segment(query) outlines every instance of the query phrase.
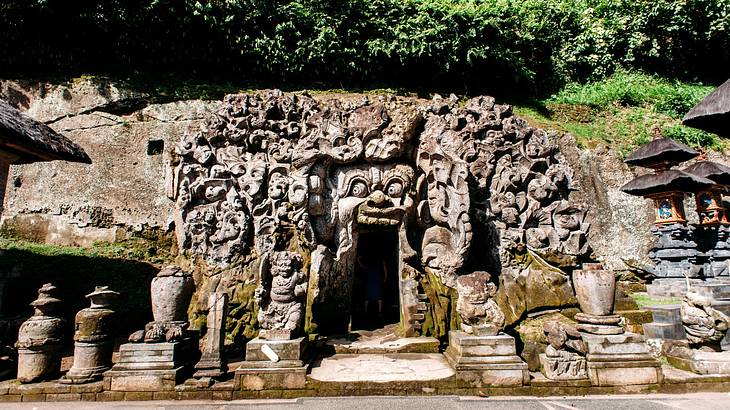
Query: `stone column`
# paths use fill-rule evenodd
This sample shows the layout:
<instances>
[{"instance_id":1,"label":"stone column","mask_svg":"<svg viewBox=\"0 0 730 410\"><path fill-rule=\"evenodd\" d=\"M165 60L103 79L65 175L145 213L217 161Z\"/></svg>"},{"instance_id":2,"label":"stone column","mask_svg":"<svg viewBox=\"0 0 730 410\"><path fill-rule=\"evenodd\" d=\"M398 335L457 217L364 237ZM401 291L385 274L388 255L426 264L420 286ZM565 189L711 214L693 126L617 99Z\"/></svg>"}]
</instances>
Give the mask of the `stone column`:
<instances>
[{"instance_id":1,"label":"stone column","mask_svg":"<svg viewBox=\"0 0 730 410\"><path fill-rule=\"evenodd\" d=\"M224 292L217 292L210 295L208 303L209 309L207 317L207 332L205 341L202 350L202 355L200 361L195 365L196 373L193 375L197 378L207 377L216 378L223 376L227 370L227 366L223 353L225 338L225 322L227 314L228 295Z\"/></svg>"}]
</instances>

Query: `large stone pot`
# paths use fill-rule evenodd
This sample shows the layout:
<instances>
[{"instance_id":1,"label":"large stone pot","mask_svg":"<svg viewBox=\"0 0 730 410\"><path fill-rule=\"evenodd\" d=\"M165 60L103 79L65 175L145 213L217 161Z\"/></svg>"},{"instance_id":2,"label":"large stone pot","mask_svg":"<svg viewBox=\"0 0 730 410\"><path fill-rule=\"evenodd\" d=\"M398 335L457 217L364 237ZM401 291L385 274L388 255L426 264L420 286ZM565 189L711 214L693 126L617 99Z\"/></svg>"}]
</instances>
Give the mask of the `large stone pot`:
<instances>
[{"instance_id":1,"label":"large stone pot","mask_svg":"<svg viewBox=\"0 0 730 410\"><path fill-rule=\"evenodd\" d=\"M586 263L581 267L584 269L574 271L573 276L573 284L580 307L583 313L596 316L604 316L611 315L613 311L615 292L615 276L612 270L603 270L601 263Z\"/></svg>"},{"instance_id":2,"label":"large stone pot","mask_svg":"<svg viewBox=\"0 0 730 410\"><path fill-rule=\"evenodd\" d=\"M152 279L151 286L151 297L153 316L155 322L187 321L187 309L194 291L194 282L190 273L182 271L179 267L169 266L162 269L155 278Z\"/></svg>"}]
</instances>

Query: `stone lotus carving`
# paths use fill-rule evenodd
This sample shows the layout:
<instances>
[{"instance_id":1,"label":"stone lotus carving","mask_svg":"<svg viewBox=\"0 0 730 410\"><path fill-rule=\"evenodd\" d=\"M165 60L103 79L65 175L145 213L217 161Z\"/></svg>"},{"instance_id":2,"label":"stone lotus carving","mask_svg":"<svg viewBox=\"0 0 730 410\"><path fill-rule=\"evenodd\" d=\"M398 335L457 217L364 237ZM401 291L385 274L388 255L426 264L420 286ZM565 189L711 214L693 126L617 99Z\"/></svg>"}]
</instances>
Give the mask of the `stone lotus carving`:
<instances>
[{"instance_id":1,"label":"stone lotus carving","mask_svg":"<svg viewBox=\"0 0 730 410\"><path fill-rule=\"evenodd\" d=\"M587 351L587 347L581 339L581 335L573 326L556 321L549 321L544 324L543 328L548 344L544 354L539 355L543 370L547 378L556 380L587 379L585 355Z\"/></svg>"},{"instance_id":2,"label":"stone lotus carving","mask_svg":"<svg viewBox=\"0 0 730 410\"><path fill-rule=\"evenodd\" d=\"M690 345L699 346L716 346L723 338L730 327L730 317L710 306L713 301L689 290L684 296L681 307L681 317Z\"/></svg>"},{"instance_id":3,"label":"stone lotus carving","mask_svg":"<svg viewBox=\"0 0 730 410\"><path fill-rule=\"evenodd\" d=\"M176 222L179 247L214 264L227 266L237 258L252 255L260 258L285 248L293 230L321 268L315 276L316 300L328 304L327 310L348 313L359 229L389 228L398 231L401 266L409 271L400 288L418 294L418 272L426 269L448 287L456 288L458 276L477 270L489 271L512 265L515 245L525 244L540 254L562 254L575 261L587 255L585 209L567 201L573 172L547 133L512 115L510 106L496 104L492 97L475 97L461 106L456 98L445 99L437 96L428 104L383 97L373 103L367 99L358 102L320 101L308 96L270 92L252 95L226 95L223 107L199 129L189 131L175 147L179 158L175 171L173 197L177 204ZM489 242L490 253L480 256L478 264L465 270L475 239ZM413 308L414 313L421 302L413 296Z\"/></svg>"},{"instance_id":4,"label":"stone lotus carving","mask_svg":"<svg viewBox=\"0 0 730 410\"><path fill-rule=\"evenodd\" d=\"M255 292L256 301L259 306L258 320L262 329L259 336L264 339L276 340L281 339L290 339L297 334L301 328L304 310L303 303L307 288L307 276L301 271L302 265L302 257L296 253L287 251L280 251L272 253L262 268L260 285Z\"/></svg>"},{"instance_id":5,"label":"stone lotus carving","mask_svg":"<svg viewBox=\"0 0 730 410\"><path fill-rule=\"evenodd\" d=\"M457 289L459 296L457 302L457 311L461 318L461 328L464 332L478 336L494 336L501 330L504 325L504 315L495 302L491 299L496 292L496 285L490 281L491 277L487 272L475 272L468 275L460 276L457 280Z\"/></svg>"}]
</instances>

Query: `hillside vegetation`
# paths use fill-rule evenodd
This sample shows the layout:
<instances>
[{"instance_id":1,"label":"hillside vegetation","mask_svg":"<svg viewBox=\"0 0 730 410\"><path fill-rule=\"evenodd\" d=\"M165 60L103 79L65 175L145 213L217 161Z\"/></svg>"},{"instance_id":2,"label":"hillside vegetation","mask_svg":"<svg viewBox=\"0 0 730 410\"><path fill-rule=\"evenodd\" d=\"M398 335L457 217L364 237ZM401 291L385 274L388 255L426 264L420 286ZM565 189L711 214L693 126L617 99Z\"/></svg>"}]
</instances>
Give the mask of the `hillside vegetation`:
<instances>
[{"instance_id":1,"label":"hillside vegetation","mask_svg":"<svg viewBox=\"0 0 730 410\"><path fill-rule=\"evenodd\" d=\"M730 0L227 0L6 0L0 3L0 73L6 76L93 73L133 74L138 72L201 78L207 81L240 81L266 86L288 84L307 87L429 87L461 93L507 92L520 94L551 93L570 82L599 80L621 68L655 73L665 77L718 82L725 78L730 61Z\"/></svg>"}]
</instances>

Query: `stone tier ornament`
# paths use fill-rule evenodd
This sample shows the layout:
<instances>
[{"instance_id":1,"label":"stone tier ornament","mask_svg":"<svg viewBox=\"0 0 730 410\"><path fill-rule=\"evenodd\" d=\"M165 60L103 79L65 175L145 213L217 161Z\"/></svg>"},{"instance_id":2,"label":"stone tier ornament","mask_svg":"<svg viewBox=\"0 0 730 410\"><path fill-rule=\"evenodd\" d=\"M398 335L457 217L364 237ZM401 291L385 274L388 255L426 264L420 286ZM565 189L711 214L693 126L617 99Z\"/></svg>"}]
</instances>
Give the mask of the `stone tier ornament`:
<instances>
[{"instance_id":1,"label":"stone tier ornament","mask_svg":"<svg viewBox=\"0 0 730 410\"><path fill-rule=\"evenodd\" d=\"M38 290L38 298L30 304L35 310L34 315L20 325L18 339L16 345L18 349L18 366L17 379L22 383L27 383L53 379L57 376L60 371L61 366L64 320L56 314L60 300L54 296L57 288L48 282Z\"/></svg>"},{"instance_id":2,"label":"stone tier ornament","mask_svg":"<svg viewBox=\"0 0 730 410\"><path fill-rule=\"evenodd\" d=\"M111 290L106 286L97 286L94 291L86 296L90 303L90 307L83 309L77 313L75 320L75 329L74 338L75 344L73 365L61 381L67 383L79 384L102 379L103 373L111 368L112 364L113 340L113 326L114 312L111 308L114 301L120 294Z\"/></svg>"},{"instance_id":3,"label":"stone tier ornament","mask_svg":"<svg viewBox=\"0 0 730 410\"><path fill-rule=\"evenodd\" d=\"M596 334L623 334L623 328L619 325L621 317L612 313L614 304L615 292L615 275L613 271L602 269L601 263L585 263L582 270L573 271L573 282L577 298L582 312L576 315L576 319L579 323L576 328L581 331Z\"/></svg>"}]
</instances>

